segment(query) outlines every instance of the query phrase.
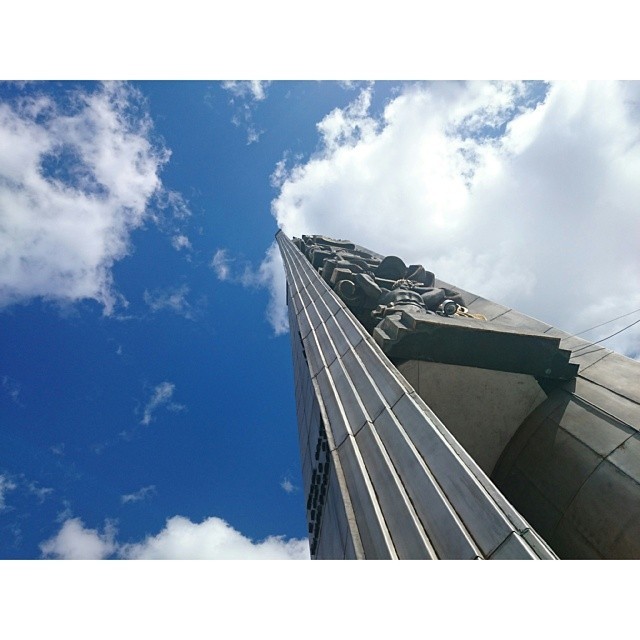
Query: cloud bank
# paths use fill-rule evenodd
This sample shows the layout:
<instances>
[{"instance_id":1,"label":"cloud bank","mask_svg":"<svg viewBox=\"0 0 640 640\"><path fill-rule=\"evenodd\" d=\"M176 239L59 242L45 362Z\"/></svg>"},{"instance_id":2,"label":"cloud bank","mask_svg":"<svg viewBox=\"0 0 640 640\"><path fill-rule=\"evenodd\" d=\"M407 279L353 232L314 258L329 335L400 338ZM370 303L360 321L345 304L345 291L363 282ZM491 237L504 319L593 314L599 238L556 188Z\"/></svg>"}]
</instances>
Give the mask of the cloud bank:
<instances>
[{"instance_id":1,"label":"cloud bank","mask_svg":"<svg viewBox=\"0 0 640 640\"><path fill-rule=\"evenodd\" d=\"M309 559L308 541L295 539L286 540L280 536L271 536L262 541L254 542L240 533L223 520L215 517L208 518L200 523L194 523L182 516L175 516L167 520L165 528L154 536L149 536L139 543L119 544L115 539L115 528L108 522L102 532L86 528L80 519L74 518L66 520L57 534L40 545L43 557L63 559L102 559L112 557L131 559L254 559L297 560Z\"/></svg>"},{"instance_id":2,"label":"cloud bank","mask_svg":"<svg viewBox=\"0 0 640 640\"><path fill-rule=\"evenodd\" d=\"M308 161L285 170L281 163L277 168L280 191L271 208L280 228L289 236L318 233L352 240L381 253L399 255L409 263L421 263L444 279L574 333L640 306L640 282L638 204L640 197L640 83L460 83L438 82L405 86L377 118L371 112L371 87L364 89L348 108L331 111L317 126L320 139L319 149ZM638 332L628 331L605 345L637 356L640 351ZM602 328L605 336L624 325L625 321Z\"/></svg>"},{"instance_id":3,"label":"cloud bank","mask_svg":"<svg viewBox=\"0 0 640 640\"><path fill-rule=\"evenodd\" d=\"M56 102L53 98L38 94L0 104L0 307L39 297L60 302L93 299L102 305L109 315L120 298L114 288L111 266L130 251L130 234L150 217L149 208L153 200L158 201L158 211L179 205L181 216L185 205L178 196L164 190L159 175L170 154L163 146L152 142L152 125L139 93L126 84L108 83L92 92L77 91Z\"/></svg>"}]
</instances>

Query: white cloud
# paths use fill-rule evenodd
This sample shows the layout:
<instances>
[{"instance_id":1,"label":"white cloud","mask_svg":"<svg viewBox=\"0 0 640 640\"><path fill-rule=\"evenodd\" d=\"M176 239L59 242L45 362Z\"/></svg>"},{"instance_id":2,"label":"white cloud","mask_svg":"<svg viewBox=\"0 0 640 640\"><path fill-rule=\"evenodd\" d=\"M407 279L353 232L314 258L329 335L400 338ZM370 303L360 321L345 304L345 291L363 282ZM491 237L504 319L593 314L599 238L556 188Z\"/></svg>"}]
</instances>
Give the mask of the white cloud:
<instances>
[{"instance_id":1,"label":"white cloud","mask_svg":"<svg viewBox=\"0 0 640 640\"><path fill-rule=\"evenodd\" d=\"M130 559L277 559L281 560L298 559L309 559L308 540L291 539L287 540L280 536L271 536L262 541L255 542L241 534L220 518L211 517L197 524L182 516L175 516L167 520L165 528L154 536L149 536L139 543L118 544L115 538L115 528L108 521L102 533L94 529L87 529L79 518L66 520L57 534L40 545L43 556L66 559L101 559L113 556Z\"/></svg>"},{"instance_id":2,"label":"white cloud","mask_svg":"<svg viewBox=\"0 0 640 640\"><path fill-rule=\"evenodd\" d=\"M6 493L10 491L15 490L17 486L16 483L11 480L8 475L4 474L0 474L0 512L6 508Z\"/></svg>"},{"instance_id":3,"label":"white cloud","mask_svg":"<svg viewBox=\"0 0 640 640\"><path fill-rule=\"evenodd\" d=\"M26 487L29 493L35 496L41 504L50 494L54 493L54 489L50 487L42 487L36 482L30 481L32 482L27 482Z\"/></svg>"},{"instance_id":4,"label":"white cloud","mask_svg":"<svg viewBox=\"0 0 640 640\"><path fill-rule=\"evenodd\" d=\"M93 92L77 91L70 100L71 106L66 108L47 97L32 97L0 105L0 279L0 307L40 297L65 303L92 298L104 306L105 313L110 313L118 300L123 301L114 290L111 266L129 252L131 232L144 223L153 197L170 207L175 198L163 191L159 172L170 156L169 150L150 143L151 124L139 94L126 84L108 83Z\"/></svg>"},{"instance_id":5,"label":"white cloud","mask_svg":"<svg viewBox=\"0 0 640 640\"><path fill-rule=\"evenodd\" d=\"M213 268L217 278L222 281L230 280L230 262L232 261L228 256L228 251L225 249L217 249L209 266Z\"/></svg>"},{"instance_id":6,"label":"white cloud","mask_svg":"<svg viewBox=\"0 0 640 640\"><path fill-rule=\"evenodd\" d=\"M184 284L177 287L170 287L163 289L156 289L151 292L145 290L143 294L144 301L154 313L161 310L169 310L188 319L194 319L194 310L186 298L190 290L188 285Z\"/></svg>"},{"instance_id":7,"label":"white cloud","mask_svg":"<svg viewBox=\"0 0 640 640\"><path fill-rule=\"evenodd\" d=\"M244 126L247 133L247 145L257 142L264 131L257 128L254 121L254 114L257 104L266 98L266 90L270 83L269 81L226 81L222 83L222 88L228 91L234 96L231 100L231 104L235 107L234 114L231 121L235 126L239 127Z\"/></svg>"},{"instance_id":8,"label":"white cloud","mask_svg":"<svg viewBox=\"0 0 640 640\"><path fill-rule=\"evenodd\" d=\"M187 236L179 234L172 236L172 245L178 252L182 249L186 249L188 250L192 248L192 246Z\"/></svg>"},{"instance_id":9,"label":"white cloud","mask_svg":"<svg viewBox=\"0 0 640 640\"><path fill-rule=\"evenodd\" d=\"M280 484L281 488L287 493L290 494L296 491L297 491L297 487L292 483L289 477L285 477Z\"/></svg>"},{"instance_id":10,"label":"white cloud","mask_svg":"<svg viewBox=\"0 0 640 640\"><path fill-rule=\"evenodd\" d=\"M255 542L244 536L220 518L211 517L198 524L180 516L175 516L167 520L166 527L157 535L146 538L142 543L124 546L121 552L123 557L139 559L251 559L255 560L266 559L308 559L309 555L308 544L306 540L291 539L287 541L278 536L271 536L263 541Z\"/></svg>"},{"instance_id":11,"label":"white cloud","mask_svg":"<svg viewBox=\"0 0 640 640\"><path fill-rule=\"evenodd\" d=\"M109 557L116 551L117 547L114 541L115 531L113 524L107 522L102 533L95 529L85 528L84 524L80 518L73 518L65 521L60 530L55 536L39 545L43 556L61 559L97 560Z\"/></svg>"},{"instance_id":12,"label":"white cloud","mask_svg":"<svg viewBox=\"0 0 640 640\"><path fill-rule=\"evenodd\" d=\"M150 486L143 487L137 491L131 494L121 495L121 502L124 504L132 502L139 502L156 493L156 489L155 485L148 485Z\"/></svg>"},{"instance_id":13,"label":"white cloud","mask_svg":"<svg viewBox=\"0 0 640 640\"><path fill-rule=\"evenodd\" d=\"M370 115L370 88L364 89L349 107L332 111L318 125L322 146L306 163L296 165L283 176L283 166L275 167L282 189L272 204L273 215L288 236L319 233L349 239L381 253L399 255L409 263L421 262L443 279L517 309L569 331L578 331L640 306L637 219L637 204L640 199L640 83L554 83L547 87L520 83L436 83L407 86L387 105L381 118ZM638 332L628 331L606 345L634 354L640 351ZM625 324L606 326L606 336Z\"/></svg>"},{"instance_id":14,"label":"white cloud","mask_svg":"<svg viewBox=\"0 0 640 640\"><path fill-rule=\"evenodd\" d=\"M251 81L226 81L222 83L222 88L230 92L236 97L245 99L249 98L255 101L263 101L266 97L266 90L270 83L270 81L265 81L253 80Z\"/></svg>"},{"instance_id":15,"label":"white cloud","mask_svg":"<svg viewBox=\"0 0 640 640\"><path fill-rule=\"evenodd\" d=\"M165 406L169 410L176 412L184 410L185 406L170 402L175 390L175 384L170 382L165 381L156 386L151 397L145 405L141 424L148 425L153 421L153 415L160 407Z\"/></svg>"},{"instance_id":16,"label":"white cloud","mask_svg":"<svg viewBox=\"0 0 640 640\"><path fill-rule=\"evenodd\" d=\"M288 329L288 318L286 310L286 301L285 278L282 261L277 245L274 241L267 251L265 257L259 267L256 269L246 261L240 261L230 257L226 249L218 249L215 254L210 265L214 270L219 280L239 284L247 288L266 288L270 292L270 297L266 312L266 318L273 328L276 335L286 333Z\"/></svg>"}]
</instances>

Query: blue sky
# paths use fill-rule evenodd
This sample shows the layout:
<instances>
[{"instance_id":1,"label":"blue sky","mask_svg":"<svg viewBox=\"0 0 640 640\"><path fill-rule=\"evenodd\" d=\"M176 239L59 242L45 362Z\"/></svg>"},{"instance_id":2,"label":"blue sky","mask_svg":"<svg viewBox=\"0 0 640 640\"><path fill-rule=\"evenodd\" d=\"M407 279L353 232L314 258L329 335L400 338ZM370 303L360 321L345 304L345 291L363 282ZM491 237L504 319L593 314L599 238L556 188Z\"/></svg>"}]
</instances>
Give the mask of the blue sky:
<instances>
[{"instance_id":1,"label":"blue sky","mask_svg":"<svg viewBox=\"0 0 640 640\"><path fill-rule=\"evenodd\" d=\"M107 275L82 276L84 255L73 256L77 264L47 264L42 278L28 276L39 268L37 259L11 282L3 283L2 336L2 389L0 555L4 558L35 558L43 555L41 544L56 535L63 523L77 518L104 541L106 530L116 531L118 545L138 542L163 530L167 518L182 516L195 524L216 516L255 541L274 535L305 539L304 499L301 492L288 335L276 336L265 315L269 291L259 282L245 286L219 280L210 262L220 247L233 254L234 268L254 275L278 228L269 207L276 192L269 177L284 153L309 155L316 143L315 123L331 107L348 103L352 92L334 83L284 83L268 86L269 100L256 100L250 88L210 82L144 82L118 86L108 98L99 83L0 84L6 129L18 123L48 138L33 156L42 183L32 185L33 198L51 198L50 190L70 192L68 204L83 215L81 195L93 192L81 179L98 140L89 140L81 158L73 146L83 131L61 132L63 119L74 111L81 119L77 129L99 127L97 111L109 108L122 122L105 124L99 136L129 137L130 150L116 148L109 168L116 176L131 169L127 154L139 152L148 163L134 184L147 197L142 210L131 215L126 194L114 196L106 205L122 211L97 213L117 230L117 215L133 216L132 228L116 231L126 235L126 248L106 251L94 259L98 268L108 264ZM20 260L28 260L44 231L23 230ZM53 281L63 267L72 270L78 293L68 294ZM90 229L66 242L68 252L100 233ZM103 96L103 103L87 108L87 96ZM139 186L159 178L162 192ZM38 116L27 113L37 101L46 102ZM29 190L7 187L7 199ZM72 214L60 208L59 222ZM47 216L44 207L33 215Z\"/></svg>"},{"instance_id":2,"label":"blue sky","mask_svg":"<svg viewBox=\"0 0 640 640\"><path fill-rule=\"evenodd\" d=\"M376 251L423 263L440 277L575 333L638 307L637 214L640 163L638 83L338 82L148 82L125 83L43 82L0 83L0 558L266 557L304 558L308 555L295 419L289 339L283 312L284 278L272 240L279 226L288 234L319 233L353 240ZM634 328L606 344L632 357L640 355L639 334ZM586 335L599 340L637 318L632 316Z\"/></svg>"}]
</instances>

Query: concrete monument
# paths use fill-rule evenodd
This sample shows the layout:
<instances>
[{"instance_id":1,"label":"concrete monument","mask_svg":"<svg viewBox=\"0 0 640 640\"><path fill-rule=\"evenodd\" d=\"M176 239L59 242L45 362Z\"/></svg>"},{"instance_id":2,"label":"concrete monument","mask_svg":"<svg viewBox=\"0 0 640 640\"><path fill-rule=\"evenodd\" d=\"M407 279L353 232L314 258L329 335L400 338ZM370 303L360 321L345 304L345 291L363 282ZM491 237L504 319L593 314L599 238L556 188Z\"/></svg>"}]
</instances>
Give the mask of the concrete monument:
<instances>
[{"instance_id":1,"label":"concrete monument","mask_svg":"<svg viewBox=\"0 0 640 640\"><path fill-rule=\"evenodd\" d=\"M276 235L285 265L301 454L312 558L532 558L640 558L640 364L436 278L424 265L407 265L397 256L382 256L353 243L317 235L290 239L280 232Z\"/></svg>"}]
</instances>

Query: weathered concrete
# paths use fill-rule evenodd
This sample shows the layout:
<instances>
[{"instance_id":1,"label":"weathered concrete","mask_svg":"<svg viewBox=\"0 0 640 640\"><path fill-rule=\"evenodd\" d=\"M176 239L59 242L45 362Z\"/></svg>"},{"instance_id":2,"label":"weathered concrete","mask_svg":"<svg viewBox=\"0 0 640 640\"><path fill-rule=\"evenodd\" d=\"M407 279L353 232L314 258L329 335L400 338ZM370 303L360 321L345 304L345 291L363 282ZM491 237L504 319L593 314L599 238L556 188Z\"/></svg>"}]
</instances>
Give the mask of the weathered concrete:
<instances>
[{"instance_id":1,"label":"weathered concrete","mask_svg":"<svg viewBox=\"0 0 640 640\"><path fill-rule=\"evenodd\" d=\"M526 417L547 397L533 376L478 368L412 360L398 364L398 369L483 470L490 475L507 445Z\"/></svg>"}]
</instances>

